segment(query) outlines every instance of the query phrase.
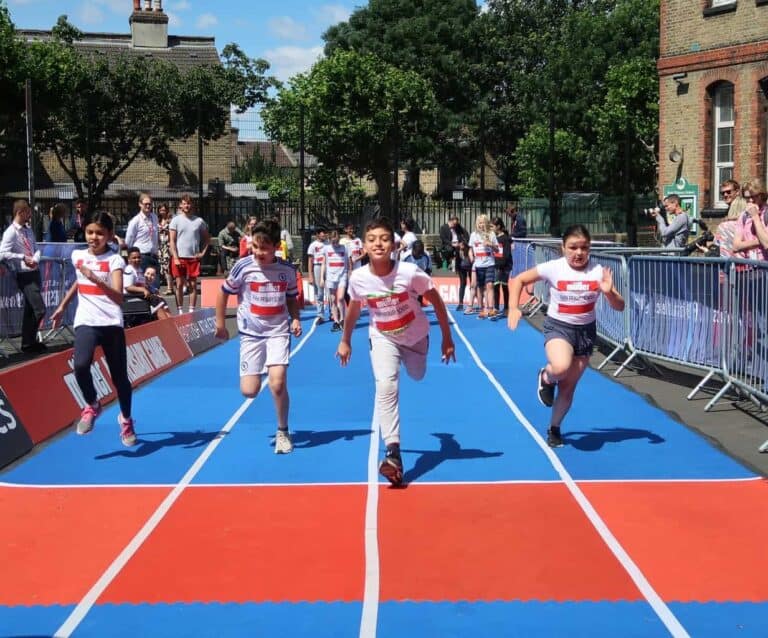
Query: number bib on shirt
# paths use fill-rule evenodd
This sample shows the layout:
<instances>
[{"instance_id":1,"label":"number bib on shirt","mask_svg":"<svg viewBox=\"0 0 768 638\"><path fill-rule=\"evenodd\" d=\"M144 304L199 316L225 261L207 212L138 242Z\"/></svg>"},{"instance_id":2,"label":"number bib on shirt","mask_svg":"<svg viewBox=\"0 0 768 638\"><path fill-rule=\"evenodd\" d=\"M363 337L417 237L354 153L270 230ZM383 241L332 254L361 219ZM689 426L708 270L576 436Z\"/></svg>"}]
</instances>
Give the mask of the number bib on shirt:
<instances>
[{"instance_id":1,"label":"number bib on shirt","mask_svg":"<svg viewBox=\"0 0 768 638\"><path fill-rule=\"evenodd\" d=\"M376 327L382 334L393 335L403 333L415 319L415 313L408 302L409 296L408 291L398 292L392 291L388 294L382 295L369 295L366 300L373 317Z\"/></svg>"}]
</instances>

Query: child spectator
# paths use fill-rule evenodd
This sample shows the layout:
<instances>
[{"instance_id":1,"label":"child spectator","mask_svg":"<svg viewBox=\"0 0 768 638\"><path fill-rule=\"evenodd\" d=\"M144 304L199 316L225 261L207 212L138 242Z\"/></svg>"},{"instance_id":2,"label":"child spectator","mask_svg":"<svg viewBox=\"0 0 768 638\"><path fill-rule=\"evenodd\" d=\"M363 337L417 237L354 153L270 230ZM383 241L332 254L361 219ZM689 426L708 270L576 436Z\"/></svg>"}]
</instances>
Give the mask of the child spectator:
<instances>
[{"instance_id":1,"label":"child spectator","mask_svg":"<svg viewBox=\"0 0 768 638\"><path fill-rule=\"evenodd\" d=\"M333 324L331 330L332 332L341 331L345 316L346 304L344 297L346 292L349 268L349 258L346 247L340 243L340 237L337 229L330 232L330 244L325 245L323 253L323 266L321 275L320 286L324 288L326 297L330 306Z\"/></svg>"}]
</instances>

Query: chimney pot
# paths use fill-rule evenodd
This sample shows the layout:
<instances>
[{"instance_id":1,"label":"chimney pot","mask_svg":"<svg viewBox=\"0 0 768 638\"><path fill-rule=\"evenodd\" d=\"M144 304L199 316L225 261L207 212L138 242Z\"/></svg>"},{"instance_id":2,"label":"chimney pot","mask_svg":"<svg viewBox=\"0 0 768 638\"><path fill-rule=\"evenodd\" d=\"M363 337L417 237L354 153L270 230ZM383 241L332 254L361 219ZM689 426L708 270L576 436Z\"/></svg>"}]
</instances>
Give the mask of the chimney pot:
<instances>
[{"instance_id":1,"label":"chimney pot","mask_svg":"<svg viewBox=\"0 0 768 638\"><path fill-rule=\"evenodd\" d=\"M133 0L133 6L134 12L139 11L141 10L140 3L141 0Z\"/></svg>"},{"instance_id":2,"label":"chimney pot","mask_svg":"<svg viewBox=\"0 0 768 638\"><path fill-rule=\"evenodd\" d=\"M154 8L155 12L159 12L162 13L163 11L162 4L162 0L154 0Z\"/></svg>"},{"instance_id":3,"label":"chimney pot","mask_svg":"<svg viewBox=\"0 0 768 638\"><path fill-rule=\"evenodd\" d=\"M145 0L145 5L144 10L147 11L152 11L152 0Z\"/></svg>"}]
</instances>

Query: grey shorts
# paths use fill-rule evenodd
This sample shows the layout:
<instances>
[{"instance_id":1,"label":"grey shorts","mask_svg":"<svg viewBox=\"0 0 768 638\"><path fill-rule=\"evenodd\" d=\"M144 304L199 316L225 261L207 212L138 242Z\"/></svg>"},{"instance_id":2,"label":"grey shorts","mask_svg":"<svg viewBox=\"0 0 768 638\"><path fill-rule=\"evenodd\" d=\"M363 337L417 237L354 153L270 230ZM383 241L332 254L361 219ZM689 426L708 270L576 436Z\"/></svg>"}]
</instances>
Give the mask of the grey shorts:
<instances>
[{"instance_id":1,"label":"grey shorts","mask_svg":"<svg viewBox=\"0 0 768 638\"><path fill-rule=\"evenodd\" d=\"M543 325L543 330L545 345L549 340L557 338L566 340L572 347L574 351L574 356L590 356L593 352L597 339L596 326L595 322L583 325L575 325L566 323L547 316L544 320Z\"/></svg>"}]
</instances>

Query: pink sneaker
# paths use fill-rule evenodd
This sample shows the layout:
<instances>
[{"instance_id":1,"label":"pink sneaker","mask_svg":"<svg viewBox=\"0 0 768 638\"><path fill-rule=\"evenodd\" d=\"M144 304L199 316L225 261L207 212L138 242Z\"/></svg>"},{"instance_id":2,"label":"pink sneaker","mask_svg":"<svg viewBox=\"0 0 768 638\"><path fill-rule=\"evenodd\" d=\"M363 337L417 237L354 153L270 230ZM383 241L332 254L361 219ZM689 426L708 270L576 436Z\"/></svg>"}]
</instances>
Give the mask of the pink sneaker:
<instances>
[{"instance_id":1,"label":"pink sneaker","mask_svg":"<svg viewBox=\"0 0 768 638\"><path fill-rule=\"evenodd\" d=\"M134 429L134 422L132 418L124 418L121 413L118 416L118 424L120 425L121 431L120 435L122 444L125 446L130 447L137 443L137 438Z\"/></svg>"},{"instance_id":2,"label":"pink sneaker","mask_svg":"<svg viewBox=\"0 0 768 638\"><path fill-rule=\"evenodd\" d=\"M82 410L79 421L77 422L76 431L78 435L83 435L92 431L96 418L101 414L101 407L99 403L95 407L88 405Z\"/></svg>"}]
</instances>

